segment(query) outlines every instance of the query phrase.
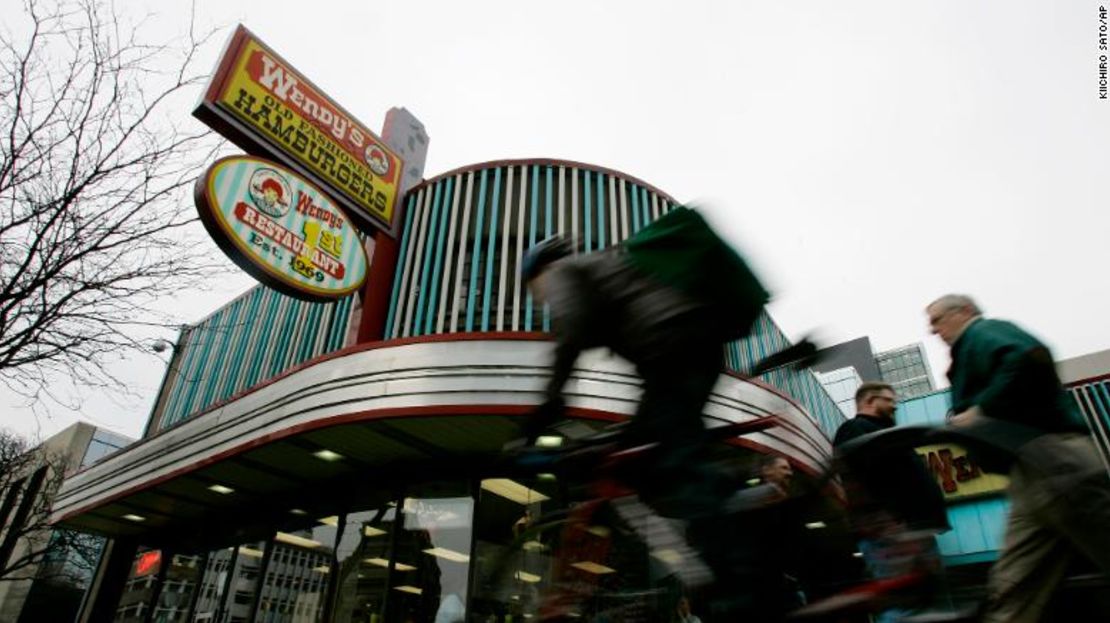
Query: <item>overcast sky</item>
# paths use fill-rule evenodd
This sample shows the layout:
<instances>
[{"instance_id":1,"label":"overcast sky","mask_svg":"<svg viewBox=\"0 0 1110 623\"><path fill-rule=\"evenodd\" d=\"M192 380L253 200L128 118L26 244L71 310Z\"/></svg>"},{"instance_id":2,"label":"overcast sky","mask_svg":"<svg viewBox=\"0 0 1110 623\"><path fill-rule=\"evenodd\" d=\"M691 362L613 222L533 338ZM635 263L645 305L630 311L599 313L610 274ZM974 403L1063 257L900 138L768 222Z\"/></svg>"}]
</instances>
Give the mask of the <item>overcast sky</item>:
<instances>
[{"instance_id":1,"label":"overcast sky","mask_svg":"<svg viewBox=\"0 0 1110 623\"><path fill-rule=\"evenodd\" d=\"M830 343L867 334L877 350L924 340L938 378L948 364L946 347L927 333L923 305L944 292L957 291L975 295L988 314L1018 321L1064 357L1110 348L1110 299L1104 267L1110 264L1110 101L1098 97L1098 1L834 1L755 2L449 1L267 2L199 0L200 25L232 27L240 21L365 124L378 129L388 108L403 105L423 121L431 138L426 176L485 160L530 157L564 158L609 167L643 179L682 201L704 200L710 217L749 256L776 293L771 314L793 338L816 326ZM129 435L140 434L165 366L154 359L120 363L119 372L133 383L136 397L116 403L91 395L80 417ZM251 285L239 274L206 295L185 293L173 303L185 322L196 321ZM152 11L151 33L180 33L189 11L186 3L115 0L127 16ZM10 400L2 424L27 432L35 428L30 410ZM40 420L41 434L51 434L79 417L56 409ZM213 66L225 36L208 53Z\"/></svg>"}]
</instances>

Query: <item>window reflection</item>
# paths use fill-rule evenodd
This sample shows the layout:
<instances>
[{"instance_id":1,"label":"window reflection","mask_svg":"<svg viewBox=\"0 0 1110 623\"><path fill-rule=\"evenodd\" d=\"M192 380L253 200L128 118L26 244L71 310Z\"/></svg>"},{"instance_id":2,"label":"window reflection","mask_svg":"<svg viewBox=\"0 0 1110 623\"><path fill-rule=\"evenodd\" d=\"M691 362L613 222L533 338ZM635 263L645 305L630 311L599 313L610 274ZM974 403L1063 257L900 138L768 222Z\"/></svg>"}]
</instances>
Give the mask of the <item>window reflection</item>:
<instances>
[{"instance_id":1,"label":"window reflection","mask_svg":"<svg viewBox=\"0 0 1110 623\"><path fill-rule=\"evenodd\" d=\"M244 623L248 621L258 584L265 543L255 542L236 547L224 548L210 552L200 587L193 618L194 621L210 621L214 623Z\"/></svg>"},{"instance_id":2,"label":"window reflection","mask_svg":"<svg viewBox=\"0 0 1110 623\"><path fill-rule=\"evenodd\" d=\"M315 526L293 531L278 531L270 544L272 550L261 589L258 612L255 620L259 623L314 623L322 620L337 533L338 516L318 518Z\"/></svg>"},{"instance_id":3,"label":"window reflection","mask_svg":"<svg viewBox=\"0 0 1110 623\"><path fill-rule=\"evenodd\" d=\"M400 623L456 623L464 621L471 550L471 535L474 500L467 492L464 484L448 489L417 491L402 501L402 519L397 536L396 562L413 566L411 570L395 572L392 576L388 598L389 621Z\"/></svg>"},{"instance_id":4,"label":"window reflection","mask_svg":"<svg viewBox=\"0 0 1110 623\"><path fill-rule=\"evenodd\" d=\"M523 620L524 615L535 615L540 589L550 583L552 562L550 541L557 536L557 530L541 533L531 530L536 519L560 507L556 481L548 479L515 480L505 479L486 479L481 482L475 534L477 541L478 566L476 570L475 594L471 602L471 621L505 623Z\"/></svg>"},{"instance_id":5,"label":"window reflection","mask_svg":"<svg viewBox=\"0 0 1110 623\"><path fill-rule=\"evenodd\" d=\"M333 619L337 623L380 623L385 604L389 569L392 558L390 553L391 535L396 519L396 504L366 511L349 513L345 518L337 549L337 594ZM416 569L413 565L397 560L394 573L402 575Z\"/></svg>"}]
</instances>

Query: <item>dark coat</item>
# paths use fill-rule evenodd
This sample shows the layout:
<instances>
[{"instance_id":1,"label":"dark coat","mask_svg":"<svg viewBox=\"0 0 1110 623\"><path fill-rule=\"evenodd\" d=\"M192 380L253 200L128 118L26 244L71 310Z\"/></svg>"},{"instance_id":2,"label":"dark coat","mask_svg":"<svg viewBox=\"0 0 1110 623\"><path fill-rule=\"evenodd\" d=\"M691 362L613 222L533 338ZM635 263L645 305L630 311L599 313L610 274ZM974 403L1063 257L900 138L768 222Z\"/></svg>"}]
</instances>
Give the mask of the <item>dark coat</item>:
<instances>
[{"instance_id":1,"label":"dark coat","mask_svg":"<svg viewBox=\"0 0 1110 623\"><path fill-rule=\"evenodd\" d=\"M1010 322L991 319L976 319L968 326L951 348L952 362L947 374L950 381L954 412L959 413L977 405L984 416L1024 425L1045 433L1086 432L1086 428L1061 384L1050 352L1042 343Z\"/></svg>"},{"instance_id":2,"label":"dark coat","mask_svg":"<svg viewBox=\"0 0 1110 623\"><path fill-rule=\"evenodd\" d=\"M862 488L868 501L864 502L857 498L848 500L855 506L881 507L915 529L928 529L947 530L949 526L943 494L919 457L912 448L898 447L876 447L876 442L840 458L848 467L850 478ZM834 438L834 445L838 450L852 439L893 427L893 421L860 414L841 425Z\"/></svg>"}]
</instances>

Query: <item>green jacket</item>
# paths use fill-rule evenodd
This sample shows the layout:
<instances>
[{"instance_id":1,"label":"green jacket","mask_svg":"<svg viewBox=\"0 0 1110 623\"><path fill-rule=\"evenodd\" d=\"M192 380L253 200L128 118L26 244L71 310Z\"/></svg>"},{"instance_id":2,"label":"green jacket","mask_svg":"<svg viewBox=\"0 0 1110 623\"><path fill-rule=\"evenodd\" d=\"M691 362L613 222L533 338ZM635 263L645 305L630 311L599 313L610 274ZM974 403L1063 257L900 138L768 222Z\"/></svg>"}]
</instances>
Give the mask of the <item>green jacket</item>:
<instances>
[{"instance_id":1,"label":"green jacket","mask_svg":"<svg viewBox=\"0 0 1110 623\"><path fill-rule=\"evenodd\" d=\"M1060 382L1051 353L1042 343L1012 323L1000 320L979 318L973 321L952 346L952 364L948 371L954 412L959 413L976 405L986 417L1031 427L1033 434L1072 432L1085 432L1086 428L1073 404Z\"/></svg>"}]
</instances>

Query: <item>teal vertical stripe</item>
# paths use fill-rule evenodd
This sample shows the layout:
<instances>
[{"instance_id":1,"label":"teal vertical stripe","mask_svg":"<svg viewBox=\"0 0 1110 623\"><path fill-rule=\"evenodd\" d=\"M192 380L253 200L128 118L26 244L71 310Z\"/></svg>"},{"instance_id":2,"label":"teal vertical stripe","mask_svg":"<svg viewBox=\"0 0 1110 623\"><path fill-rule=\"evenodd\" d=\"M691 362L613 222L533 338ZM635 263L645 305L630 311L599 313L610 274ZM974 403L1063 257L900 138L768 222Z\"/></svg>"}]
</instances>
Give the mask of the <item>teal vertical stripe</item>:
<instances>
[{"instance_id":1,"label":"teal vertical stripe","mask_svg":"<svg viewBox=\"0 0 1110 623\"><path fill-rule=\"evenodd\" d=\"M265 378L271 378L284 368L284 360L287 350L287 346L295 327L297 315L297 306L295 301L283 295L282 297L285 301L284 310L279 320L281 327L278 333L271 359Z\"/></svg>"},{"instance_id":2,"label":"teal vertical stripe","mask_svg":"<svg viewBox=\"0 0 1110 623\"><path fill-rule=\"evenodd\" d=\"M539 165L533 165L532 169L531 194L529 204L530 213L528 238L529 242L528 248L534 246L537 240L538 219L539 175ZM525 295L525 309L524 328L528 331L532 331L533 299L531 292L526 290Z\"/></svg>"},{"instance_id":3,"label":"teal vertical stripe","mask_svg":"<svg viewBox=\"0 0 1110 623\"><path fill-rule=\"evenodd\" d=\"M593 250L592 229L592 223L593 217L591 199L592 195L591 186L591 175L589 171L583 170L582 172L584 180L584 216L583 220L585 244L584 250L588 253Z\"/></svg>"},{"instance_id":4,"label":"teal vertical stripe","mask_svg":"<svg viewBox=\"0 0 1110 623\"><path fill-rule=\"evenodd\" d=\"M443 181L435 183L432 210L431 215L427 217L425 228L427 232L425 239L424 257L422 266L417 303L412 335L417 336L422 334L424 308L428 285L429 267L431 263L434 244L432 242L436 232L436 226L438 219Z\"/></svg>"},{"instance_id":5,"label":"teal vertical stripe","mask_svg":"<svg viewBox=\"0 0 1110 623\"><path fill-rule=\"evenodd\" d=\"M200 350L197 346L198 338L201 331L198 327L193 327L183 336L182 343L184 355L178 366L178 373L176 382L163 413L162 428L172 425L181 418L182 405L190 388L195 386L195 377L191 372L196 363Z\"/></svg>"},{"instance_id":6,"label":"teal vertical stripe","mask_svg":"<svg viewBox=\"0 0 1110 623\"><path fill-rule=\"evenodd\" d=\"M476 222L474 233L474 240L471 261L471 271L468 291L465 330L470 333L473 329L478 272L481 265L481 247L484 224L485 203L488 169L484 169L480 172Z\"/></svg>"},{"instance_id":7,"label":"teal vertical stripe","mask_svg":"<svg viewBox=\"0 0 1110 623\"><path fill-rule=\"evenodd\" d=\"M219 344L214 353L215 359L206 376L205 382L206 386L202 396L199 408L214 402L215 392L219 384L223 366L226 360L228 347L232 332L237 329L242 306L242 299L238 299L228 308L224 324L220 328L221 332Z\"/></svg>"},{"instance_id":8,"label":"teal vertical stripe","mask_svg":"<svg viewBox=\"0 0 1110 623\"><path fill-rule=\"evenodd\" d=\"M485 286L483 290L482 317L481 331L488 331L491 309L491 297L493 273L493 262L495 246L498 236L497 228L500 199L501 167L494 171L494 185L487 245L485 280ZM504 293L499 293L499 297L503 297Z\"/></svg>"},{"instance_id":9,"label":"teal vertical stripe","mask_svg":"<svg viewBox=\"0 0 1110 623\"><path fill-rule=\"evenodd\" d=\"M225 308L216 313L206 327L198 334L198 357L189 377L195 381L189 387L182 404L182 416L192 413L198 392L203 393L203 385L210 381L204 371L205 364L211 355L212 351L211 344L213 340L213 325L218 326L226 316L227 309Z\"/></svg>"},{"instance_id":10,"label":"teal vertical stripe","mask_svg":"<svg viewBox=\"0 0 1110 623\"><path fill-rule=\"evenodd\" d=\"M273 335L282 298L278 292L267 288L262 288L266 290L265 301L265 310L264 315L265 329L258 337L259 346L248 371L248 387L252 386L263 378L263 365L266 350L273 347Z\"/></svg>"},{"instance_id":11,"label":"teal vertical stripe","mask_svg":"<svg viewBox=\"0 0 1110 623\"><path fill-rule=\"evenodd\" d=\"M450 217L454 177L447 178L443 199L443 203L440 214L440 219L435 246L435 251L433 273L429 296L428 310L425 320L425 334L431 334L435 325L435 318L440 304L438 293L441 271L443 263L445 239Z\"/></svg>"},{"instance_id":12,"label":"teal vertical stripe","mask_svg":"<svg viewBox=\"0 0 1110 623\"><path fill-rule=\"evenodd\" d=\"M640 188L641 197L640 201L642 209L643 218L643 222L645 225L651 221L650 202L647 189L645 188Z\"/></svg>"},{"instance_id":13,"label":"teal vertical stripe","mask_svg":"<svg viewBox=\"0 0 1110 623\"><path fill-rule=\"evenodd\" d=\"M312 357L316 349L316 339L318 334L319 324L319 320L323 305L319 303L308 303L308 313L302 335L302 339L298 347L298 352L296 362L298 364L302 363Z\"/></svg>"},{"instance_id":14,"label":"teal vertical stripe","mask_svg":"<svg viewBox=\"0 0 1110 623\"><path fill-rule=\"evenodd\" d=\"M410 240L413 236L412 226L416 193L410 192L408 198L404 226L401 237L401 245L394 273L394 282L387 314L385 337L392 336L399 301L399 297L404 271L405 258Z\"/></svg>"},{"instance_id":15,"label":"teal vertical stripe","mask_svg":"<svg viewBox=\"0 0 1110 623\"><path fill-rule=\"evenodd\" d=\"M229 397L235 393L245 369L245 360L244 356L247 348L251 341L251 337L257 325L257 315L261 297L257 287L245 297L246 305L242 320L242 331L240 337L233 346L230 370L222 392L224 398Z\"/></svg>"},{"instance_id":16,"label":"teal vertical stripe","mask_svg":"<svg viewBox=\"0 0 1110 623\"><path fill-rule=\"evenodd\" d=\"M630 189L631 201L631 208L630 208L632 219L632 233L638 232L641 226L640 219L639 199L638 188L633 184Z\"/></svg>"},{"instance_id":17,"label":"teal vertical stripe","mask_svg":"<svg viewBox=\"0 0 1110 623\"><path fill-rule=\"evenodd\" d=\"M605 198L605 176L600 172L596 172L597 207L598 221L598 249L600 250L609 246L606 234L606 222L607 210L612 208L606 205Z\"/></svg>"}]
</instances>

